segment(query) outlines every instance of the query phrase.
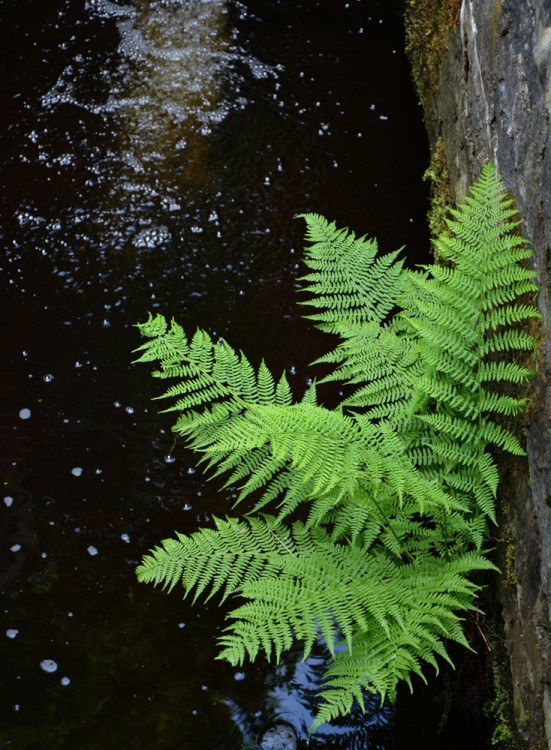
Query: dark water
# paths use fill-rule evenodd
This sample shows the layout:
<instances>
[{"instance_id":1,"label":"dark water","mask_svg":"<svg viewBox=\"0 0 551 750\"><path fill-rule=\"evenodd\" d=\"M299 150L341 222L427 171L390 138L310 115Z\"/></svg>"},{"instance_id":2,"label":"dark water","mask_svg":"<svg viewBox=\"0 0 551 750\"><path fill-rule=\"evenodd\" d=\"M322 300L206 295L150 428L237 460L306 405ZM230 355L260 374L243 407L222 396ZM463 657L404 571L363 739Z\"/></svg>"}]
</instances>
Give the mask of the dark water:
<instances>
[{"instance_id":1,"label":"dark water","mask_svg":"<svg viewBox=\"0 0 551 750\"><path fill-rule=\"evenodd\" d=\"M322 654L303 664L291 653L278 668L261 663L238 670L214 659L224 614L212 603L196 607L136 583L134 569L144 552L177 529L187 533L227 510L231 499L196 474L190 455L172 440L169 419L154 412L155 385L145 368L131 368L131 350L140 343L133 324L156 310L173 315L189 329L199 325L226 337L257 361L262 353L276 372L286 369L299 393L310 375L305 366L322 351L323 341L297 314L294 279L298 271L303 229L294 213L316 210L361 233L375 234L386 251L405 244L415 262L427 258L426 193L421 177L427 163L427 145L403 50L402 3L389 0L244 0L0 0L2 106L1 227L1 431L0 562L2 667L0 693L0 747L39 750L153 749L200 748L216 750L252 747L264 725L282 716L296 727L304 747ZM309 746L370 750L409 747L422 729L423 747L441 747L445 735L436 736L440 715L427 696L421 722L404 697L395 713L374 703L370 714L318 731ZM455 732L445 741L448 748L461 739Z\"/></svg>"}]
</instances>

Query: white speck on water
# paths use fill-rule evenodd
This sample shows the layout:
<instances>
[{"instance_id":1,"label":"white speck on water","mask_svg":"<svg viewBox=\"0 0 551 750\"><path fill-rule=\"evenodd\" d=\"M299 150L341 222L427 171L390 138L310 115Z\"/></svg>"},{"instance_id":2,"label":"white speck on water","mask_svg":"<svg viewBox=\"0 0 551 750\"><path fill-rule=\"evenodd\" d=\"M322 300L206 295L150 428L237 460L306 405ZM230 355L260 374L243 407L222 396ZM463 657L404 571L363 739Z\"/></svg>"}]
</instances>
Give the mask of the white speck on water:
<instances>
[{"instance_id":1,"label":"white speck on water","mask_svg":"<svg viewBox=\"0 0 551 750\"><path fill-rule=\"evenodd\" d=\"M19 629L11 628L6 631L6 636L10 639L15 639L19 633Z\"/></svg>"},{"instance_id":2,"label":"white speck on water","mask_svg":"<svg viewBox=\"0 0 551 750\"><path fill-rule=\"evenodd\" d=\"M379 120L383 121L387 121L389 119L388 116L382 115L380 115L379 118Z\"/></svg>"},{"instance_id":3,"label":"white speck on water","mask_svg":"<svg viewBox=\"0 0 551 750\"><path fill-rule=\"evenodd\" d=\"M131 414L135 413L134 412L134 408L130 406L127 406L125 409L126 413Z\"/></svg>"},{"instance_id":4,"label":"white speck on water","mask_svg":"<svg viewBox=\"0 0 551 750\"><path fill-rule=\"evenodd\" d=\"M62 677L60 681L61 685L63 686L67 686L69 685L71 681L70 678L66 677Z\"/></svg>"},{"instance_id":5,"label":"white speck on water","mask_svg":"<svg viewBox=\"0 0 551 750\"><path fill-rule=\"evenodd\" d=\"M89 545L87 549L88 553L90 556L94 556L98 555L98 551L97 548L92 545Z\"/></svg>"},{"instance_id":6,"label":"white speck on water","mask_svg":"<svg viewBox=\"0 0 551 750\"><path fill-rule=\"evenodd\" d=\"M186 627L185 623L181 622L177 624L179 629L184 629Z\"/></svg>"},{"instance_id":7,"label":"white speck on water","mask_svg":"<svg viewBox=\"0 0 551 750\"><path fill-rule=\"evenodd\" d=\"M14 704L13 709L16 713L17 712L20 710L20 705L18 704Z\"/></svg>"},{"instance_id":8,"label":"white speck on water","mask_svg":"<svg viewBox=\"0 0 551 750\"><path fill-rule=\"evenodd\" d=\"M10 551L15 552L19 552L21 549L21 544L15 544L10 547Z\"/></svg>"},{"instance_id":9,"label":"white speck on water","mask_svg":"<svg viewBox=\"0 0 551 750\"><path fill-rule=\"evenodd\" d=\"M116 401L115 400L114 405L116 408L120 408L122 405L120 401Z\"/></svg>"},{"instance_id":10,"label":"white speck on water","mask_svg":"<svg viewBox=\"0 0 551 750\"><path fill-rule=\"evenodd\" d=\"M42 670L48 673L53 673L57 671L58 667L57 663L53 660L49 659L45 659L40 662L40 666Z\"/></svg>"},{"instance_id":11,"label":"white speck on water","mask_svg":"<svg viewBox=\"0 0 551 750\"><path fill-rule=\"evenodd\" d=\"M77 477L81 476L83 472L83 468L81 467L75 467L71 469L71 474L76 477Z\"/></svg>"},{"instance_id":12,"label":"white speck on water","mask_svg":"<svg viewBox=\"0 0 551 750\"><path fill-rule=\"evenodd\" d=\"M50 374L45 374L43 377L43 381L47 383L48 383L52 382L55 378L54 379L54 375Z\"/></svg>"},{"instance_id":13,"label":"white speck on water","mask_svg":"<svg viewBox=\"0 0 551 750\"><path fill-rule=\"evenodd\" d=\"M130 538L128 534L126 533L122 533L120 537L123 542L129 543L130 542Z\"/></svg>"},{"instance_id":14,"label":"white speck on water","mask_svg":"<svg viewBox=\"0 0 551 750\"><path fill-rule=\"evenodd\" d=\"M13 503L14 499L10 496L6 496L5 498L4 496L4 503L6 507L11 507Z\"/></svg>"},{"instance_id":15,"label":"white speck on water","mask_svg":"<svg viewBox=\"0 0 551 750\"><path fill-rule=\"evenodd\" d=\"M23 420L28 420L31 416L31 410L27 408L22 408L19 412L19 418Z\"/></svg>"}]
</instances>

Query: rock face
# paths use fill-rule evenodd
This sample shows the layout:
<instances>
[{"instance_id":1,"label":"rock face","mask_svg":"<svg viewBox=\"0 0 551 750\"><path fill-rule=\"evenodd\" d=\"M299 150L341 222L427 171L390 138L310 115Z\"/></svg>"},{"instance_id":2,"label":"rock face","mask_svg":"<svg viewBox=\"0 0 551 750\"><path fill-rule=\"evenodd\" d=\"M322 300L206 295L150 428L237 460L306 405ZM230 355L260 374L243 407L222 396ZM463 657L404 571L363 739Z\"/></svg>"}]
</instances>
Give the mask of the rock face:
<instances>
[{"instance_id":1,"label":"rock face","mask_svg":"<svg viewBox=\"0 0 551 750\"><path fill-rule=\"evenodd\" d=\"M501 594L506 638L511 667L518 746L529 750L551 749L551 659L550 634L551 574L551 298L551 140L550 125L551 95L551 0L463 0L439 70L439 81L424 97L426 123L433 149L444 149L453 197L460 199L486 162L491 159L516 200L524 221L523 232L535 248L534 264L540 286L539 308L543 319L533 406L526 428L528 460L507 464L500 497L506 541L502 537L502 575ZM435 6L435 0L410 0L410 13L413 17L424 6ZM456 5L455 0L439 0L439 7Z\"/></svg>"}]
</instances>

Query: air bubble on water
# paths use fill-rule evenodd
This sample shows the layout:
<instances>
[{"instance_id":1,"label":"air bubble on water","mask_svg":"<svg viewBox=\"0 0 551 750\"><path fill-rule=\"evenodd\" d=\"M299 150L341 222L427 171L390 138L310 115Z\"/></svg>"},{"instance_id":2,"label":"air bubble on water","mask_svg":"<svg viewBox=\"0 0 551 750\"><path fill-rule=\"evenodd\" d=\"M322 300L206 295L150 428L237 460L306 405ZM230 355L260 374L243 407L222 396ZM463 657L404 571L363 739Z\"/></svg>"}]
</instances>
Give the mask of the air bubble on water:
<instances>
[{"instance_id":1,"label":"air bubble on water","mask_svg":"<svg viewBox=\"0 0 551 750\"><path fill-rule=\"evenodd\" d=\"M31 416L31 410L27 408L22 408L19 412L19 418L23 420L28 420Z\"/></svg>"},{"instance_id":2,"label":"air bubble on water","mask_svg":"<svg viewBox=\"0 0 551 750\"><path fill-rule=\"evenodd\" d=\"M6 636L10 639L15 639L19 633L19 630L15 628L11 628L7 630L6 631Z\"/></svg>"},{"instance_id":3,"label":"air bubble on water","mask_svg":"<svg viewBox=\"0 0 551 750\"><path fill-rule=\"evenodd\" d=\"M125 409L126 413L131 414L135 413L134 412L134 408L130 406L127 406Z\"/></svg>"},{"instance_id":4,"label":"air bubble on water","mask_svg":"<svg viewBox=\"0 0 551 750\"><path fill-rule=\"evenodd\" d=\"M10 551L14 552L19 552L21 549L21 544L15 544L10 547Z\"/></svg>"},{"instance_id":5,"label":"air bubble on water","mask_svg":"<svg viewBox=\"0 0 551 750\"><path fill-rule=\"evenodd\" d=\"M196 473L196 469L193 467L189 467L187 470L187 474L190 475L192 475Z\"/></svg>"},{"instance_id":6,"label":"air bubble on water","mask_svg":"<svg viewBox=\"0 0 551 750\"><path fill-rule=\"evenodd\" d=\"M297 374L297 370L295 366L291 366L289 369L289 374L291 375L295 375Z\"/></svg>"},{"instance_id":7,"label":"air bubble on water","mask_svg":"<svg viewBox=\"0 0 551 750\"><path fill-rule=\"evenodd\" d=\"M62 677L60 681L61 685L63 686L67 686L69 685L71 681L70 678L66 677Z\"/></svg>"},{"instance_id":8,"label":"air bubble on water","mask_svg":"<svg viewBox=\"0 0 551 750\"><path fill-rule=\"evenodd\" d=\"M97 548L92 545L90 545L89 547L88 545L87 551L90 556L94 556L98 555L98 551Z\"/></svg>"},{"instance_id":9,"label":"air bubble on water","mask_svg":"<svg viewBox=\"0 0 551 750\"><path fill-rule=\"evenodd\" d=\"M122 405L120 401L116 401L115 400L114 405L116 408L120 408Z\"/></svg>"},{"instance_id":10,"label":"air bubble on water","mask_svg":"<svg viewBox=\"0 0 551 750\"><path fill-rule=\"evenodd\" d=\"M83 468L79 467L75 467L71 469L71 474L76 477L77 477L81 476L83 472Z\"/></svg>"},{"instance_id":11,"label":"air bubble on water","mask_svg":"<svg viewBox=\"0 0 551 750\"><path fill-rule=\"evenodd\" d=\"M4 496L4 503L6 507L11 507L14 501L14 498L10 496L6 496L5 498Z\"/></svg>"},{"instance_id":12,"label":"air bubble on water","mask_svg":"<svg viewBox=\"0 0 551 750\"><path fill-rule=\"evenodd\" d=\"M174 463L176 460L175 456L171 454L166 454L164 458L165 463L171 464L169 463Z\"/></svg>"},{"instance_id":13,"label":"air bubble on water","mask_svg":"<svg viewBox=\"0 0 551 750\"><path fill-rule=\"evenodd\" d=\"M53 660L49 659L45 659L40 662L40 666L42 670L48 673L53 673L57 671L58 667L57 663Z\"/></svg>"},{"instance_id":14,"label":"air bubble on water","mask_svg":"<svg viewBox=\"0 0 551 750\"><path fill-rule=\"evenodd\" d=\"M245 674L244 672L239 671L234 674L234 680L237 681L242 681L244 680L246 675Z\"/></svg>"},{"instance_id":15,"label":"air bubble on water","mask_svg":"<svg viewBox=\"0 0 551 750\"><path fill-rule=\"evenodd\" d=\"M180 629L184 629L186 626L186 624L182 622L178 623L178 628Z\"/></svg>"},{"instance_id":16,"label":"air bubble on water","mask_svg":"<svg viewBox=\"0 0 551 750\"><path fill-rule=\"evenodd\" d=\"M193 506L191 504L187 503L185 503L182 507L183 510L185 511L189 511L191 510Z\"/></svg>"},{"instance_id":17,"label":"air bubble on water","mask_svg":"<svg viewBox=\"0 0 551 750\"><path fill-rule=\"evenodd\" d=\"M129 543L130 542L130 538L128 534L126 533L122 533L120 537L123 542Z\"/></svg>"},{"instance_id":18,"label":"air bubble on water","mask_svg":"<svg viewBox=\"0 0 551 750\"><path fill-rule=\"evenodd\" d=\"M43 381L47 383L48 383L52 382L55 378L54 379L54 375L50 374L45 374L43 377Z\"/></svg>"}]
</instances>

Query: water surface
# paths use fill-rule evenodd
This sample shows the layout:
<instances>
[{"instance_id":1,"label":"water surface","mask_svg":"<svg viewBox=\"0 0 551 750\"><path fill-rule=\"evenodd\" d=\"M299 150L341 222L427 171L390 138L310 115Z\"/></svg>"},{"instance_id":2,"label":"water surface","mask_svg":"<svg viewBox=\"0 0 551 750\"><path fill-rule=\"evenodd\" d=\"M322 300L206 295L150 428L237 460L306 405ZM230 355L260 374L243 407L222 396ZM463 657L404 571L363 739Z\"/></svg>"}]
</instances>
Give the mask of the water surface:
<instances>
[{"instance_id":1,"label":"water surface","mask_svg":"<svg viewBox=\"0 0 551 750\"><path fill-rule=\"evenodd\" d=\"M4 0L0 5L2 44L1 284L2 342L0 550L2 674L0 744L9 748L88 750L116 748L229 750L253 746L259 732L277 716L293 723L304 744L323 656L319 653L303 664L291 653L278 668L261 663L238 669L214 660L224 613L213 603L196 607L136 583L134 570L143 553L176 529L188 533L230 508L232 492L220 493L195 470L192 458L170 435L170 418L157 415L150 399L158 391L145 368L131 368L131 350L140 343L133 324L156 310L175 317L191 330L198 324L244 348L256 363L263 353L274 371L286 370L298 394L307 386L306 365L323 350L323 338L299 317L295 297L303 228L295 213L313 210L379 239L384 251L406 244L413 259L426 259L426 191L420 178L427 162L426 141L403 50L401 2L366 0L299 2L256 0ZM392 745L393 712L374 701L369 713L318 731L309 746L388 750Z\"/></svg>"}]
</instances>

